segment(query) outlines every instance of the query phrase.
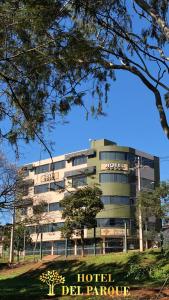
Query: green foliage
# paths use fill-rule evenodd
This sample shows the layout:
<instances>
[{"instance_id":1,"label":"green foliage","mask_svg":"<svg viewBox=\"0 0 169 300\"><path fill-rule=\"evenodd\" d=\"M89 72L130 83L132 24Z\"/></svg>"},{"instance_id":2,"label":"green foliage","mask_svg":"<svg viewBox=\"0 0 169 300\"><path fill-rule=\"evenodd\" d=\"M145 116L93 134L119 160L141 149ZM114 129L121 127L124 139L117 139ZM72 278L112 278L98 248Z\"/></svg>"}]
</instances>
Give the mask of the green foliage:
<instances>
[{"instance_id":1,"label":"green foliage","mask_svg":"<svg viewBox=\"0 0 169 300\"><path fill-rule=\"evenodd\" d=\"M2 152L0 150L0 209L3 212L4 209L9 209L14 206L13 205L14 201L16 197L17 187L18 176L18 172L16 166L8 161Z\"/></svg>"},{"instance_id":2,"label":"green foliage","mask_svg":"<svg viewBox=\"0 0 169 300\"><path fill-rule=\"evenodd\" d=\"M169 203L168 205L169 199L169 183L167 182L161 182L160 186L155 188L155 190L143 191L140 192L139 195L137 199L137 210L140 204L141 206L142 212L144 221L148 219L149 217L154 216L158 218L161 218L168 214L169 210Z\"/></svg>"},{"instance_id":3,"label":"green foliage","mask_svg":"<svg viewBox=\"0 0 169 300\"><path fill-rule=\"evenodd\" d=\"M152 269L150 274L151 278L155 279L156 280L160 280L158 279L163 280L165 280L169 273L169 267L167 266L168 267L164 266L166 267L159 267L161 268L157 267Z\"/></svg>"},{"instance_id":4,"label":"green foliage","mask_svg":"<svg viewBox=\"0 0 169 300\"><path fill-rule=\"evenodd\" d=\"M14 235L14 249L19 252L20 250L21 252L24 248L24 240L26 244L27 245L31 245L32 241L30 235L26 229L25 230L25 226L20 225L16 225L18 226L15 226ZM5 226L4 236L3 245L5 249L9 249L10 245L10 244L11 226Z\"/></svg>"},{"instance_id":5,"label":"green foliage","mask_svg":"<svg viewBox=\"0 0 169 300\"><path fill-rule=\"evenodd\" d=\"M149 266L144 266L137 264L130 264L129 269L126 276L128 278L132 281L141 281L139 280L143 281L148 279L149 277L149 273L150 269Z\"/></svg>"},{"instance_id":6,"label":"green foliage","mask_svg":"<svg viewBox=\"0 0 169 300\"><path fill-rule=\"evenodd\" d=\"M62 1L48 0L40 1L26 0L17 1L7 0L0 3L0 81L1 85L0 118L1 123L8 120L8 129L2 126L0 132L1 139L7 139L13 145L17 144L18 139L24 139L26 143L37 138L43 143L43 131L45 127L52 128L55 119L66 115L74 105L84 108L87 116L90 111L95 116L104 114L103 104L108 101L108 94L111 83L116 79L115 70L121 70L128 71L140 78L143 84L155 94L162 127L169 137L168 126L158 86L163 88L165 93L169 90L166 84L168 71L168 59L165 55L164 47L168 40L167 14L168 4L166 0L156 1L151 1L146 5L146 1L135 0L132 8L125 0L105 1L101 0L91 1ZM93 95L95 101L91 103L87 100ZM158 18L151 18L152 9ZM89 87L84 92L84 85L89 82ZM160 26L161 19L167 26Z\"/></svg>"},{"instance_id":7,"label":"green foliage","mask_svg":"<svg viewBox=\"0 0 169 300\"><path fill-rule=\"evenodd\" d=\"M104 207L102 202L100 199L101 194L102 196L102 191L97 187L90 187L88 186L81 189L79 189L69 195L65 196L63 200L60 201L62 208L63 206L63 211L62 216L65 220L65 224L63 228L63 233L67 236L71 236L73 233L75 229L80 230L84 228L84 227L91 228L95 226L96 226L96 214Z\"/></svg>"}]
</instances>

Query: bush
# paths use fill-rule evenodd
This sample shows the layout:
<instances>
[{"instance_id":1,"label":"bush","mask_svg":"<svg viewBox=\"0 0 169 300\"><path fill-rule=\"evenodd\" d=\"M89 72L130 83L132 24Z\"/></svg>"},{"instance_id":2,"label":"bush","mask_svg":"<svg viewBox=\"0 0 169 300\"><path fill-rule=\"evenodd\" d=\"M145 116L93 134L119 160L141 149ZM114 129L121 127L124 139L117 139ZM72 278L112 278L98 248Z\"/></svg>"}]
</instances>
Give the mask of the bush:
<instances>
[{"instance_id":1,"label":"bush","mask_svg":"<svg viewBox=\"0 0 169 300\"><path fill-rule=\"evenodd\" d=\"M151 278L159 280L160 279L165 280L168 276L169 278L169 265L162 266L158 265L157 265L153 268L152 269L150 273L150 276Z\"/></svg>"},{"instance_id":2,"label":"bush","mask_svg":"<svg viewBox=\"0 0 169 300\"><path fill-rule=\"evenodd\" d=\"M142 266L134 264L131 264L129 268L129 272L128 270L127 275L126 277L131 279L132 280L138 281L141 280L147 280L145 279L149 278L149 274L150 268L147 266Z\"/></svg>"}]
</instances>

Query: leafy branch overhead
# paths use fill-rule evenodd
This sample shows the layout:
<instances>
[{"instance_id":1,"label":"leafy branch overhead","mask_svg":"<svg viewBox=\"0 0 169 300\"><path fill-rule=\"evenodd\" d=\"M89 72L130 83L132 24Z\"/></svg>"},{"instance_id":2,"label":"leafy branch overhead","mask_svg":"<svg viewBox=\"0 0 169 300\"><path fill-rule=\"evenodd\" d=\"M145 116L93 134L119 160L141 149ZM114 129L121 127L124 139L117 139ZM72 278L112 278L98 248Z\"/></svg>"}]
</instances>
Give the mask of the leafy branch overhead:
<instances>
[{"instance_id":1,"label":"leafy branch overhead","mask_svg":"<svg viewBox=\"0 0 169 300\"><path fill-rule=\"evenodd\" d=\"M129 72L139 79L153 94L161 125L167 137L169 138L169 127L167 118L169 102L169 97L164 95L169 92L168 82L169 64L169 59L166 46L169 38L168 15L168 1L140 0L127 1L117 0L113 1L109 0L83 1L79 0L65 1L46 0L42 1L25 0L17 1L7 0L0 3L0 106L0 134L1 140L6 139L12 144L16 145L19 139L23 139L27 142L39 138L43 144L42 132L45 126L51 127L67 114L75 104L86 110L87 115L90 111L95 115L102 115L104 110L104 102L108 102L108 93L113 82L116 78L115 72L116 70ZM94 98L94 104L87 104L86 100L89 96ZM2 125L7 119L9 124L6 128ZM87 83L87 90L83 90Z\"/></svg>"}]
</instances>

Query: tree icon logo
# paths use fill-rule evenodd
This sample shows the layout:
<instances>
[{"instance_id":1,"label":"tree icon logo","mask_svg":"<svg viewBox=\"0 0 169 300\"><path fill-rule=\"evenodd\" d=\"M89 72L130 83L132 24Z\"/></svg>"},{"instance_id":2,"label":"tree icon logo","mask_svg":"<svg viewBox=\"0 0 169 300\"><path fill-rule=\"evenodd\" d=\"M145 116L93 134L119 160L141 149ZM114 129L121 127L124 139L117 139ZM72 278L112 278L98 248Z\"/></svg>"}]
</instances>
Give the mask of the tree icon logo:
<instances>
[{"instance_id":1,"label":"tree icon logo","mask_svg":"<svg viewBox=\"0 0 169 300\"><path fill-rule=\"evenodd\" d=\"M65 276L64 278L61 274L60 276L57 271L53 270L51 271L47 271L46 273L42 273L40 276L40 281L42 281L42 282L47 284L49 287L49 291L48 296L55 296L54 289L55 285L63 284L65 281Z\"/></svg>"}]
</instances>

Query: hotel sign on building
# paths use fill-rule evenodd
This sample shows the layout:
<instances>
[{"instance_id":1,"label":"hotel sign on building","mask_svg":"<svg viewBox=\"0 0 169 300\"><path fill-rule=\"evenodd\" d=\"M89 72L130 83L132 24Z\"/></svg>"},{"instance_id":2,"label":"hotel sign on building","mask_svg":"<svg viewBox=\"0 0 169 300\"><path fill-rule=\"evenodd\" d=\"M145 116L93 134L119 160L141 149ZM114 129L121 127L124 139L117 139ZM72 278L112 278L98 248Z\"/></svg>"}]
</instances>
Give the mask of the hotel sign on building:
<instances>
[{"instance_id":1,"label":"hotel sign on building","mask_svg":"<svg viewBox=\"0 0 169 300\"><path fill-rule=\"evenodd\" d=\"M128 164L124 163L107 163L105 164L101 164L101 169L102 171L107 170L122 171L128 171L129 169L129 168Z\"/></svg>"},{"instance_id":2,"label":"hotel sign on building","mask_svg":"<svg viewBox=\"0 0 169 300\"><path fill-rule=\"evenodd\" d=\"M51 172L53 173L48 173L44 175L42 175L40 179L41 183L51 181L60 179L59 178L59 173L57 172Z\"/></svg>"}]
</instances>

